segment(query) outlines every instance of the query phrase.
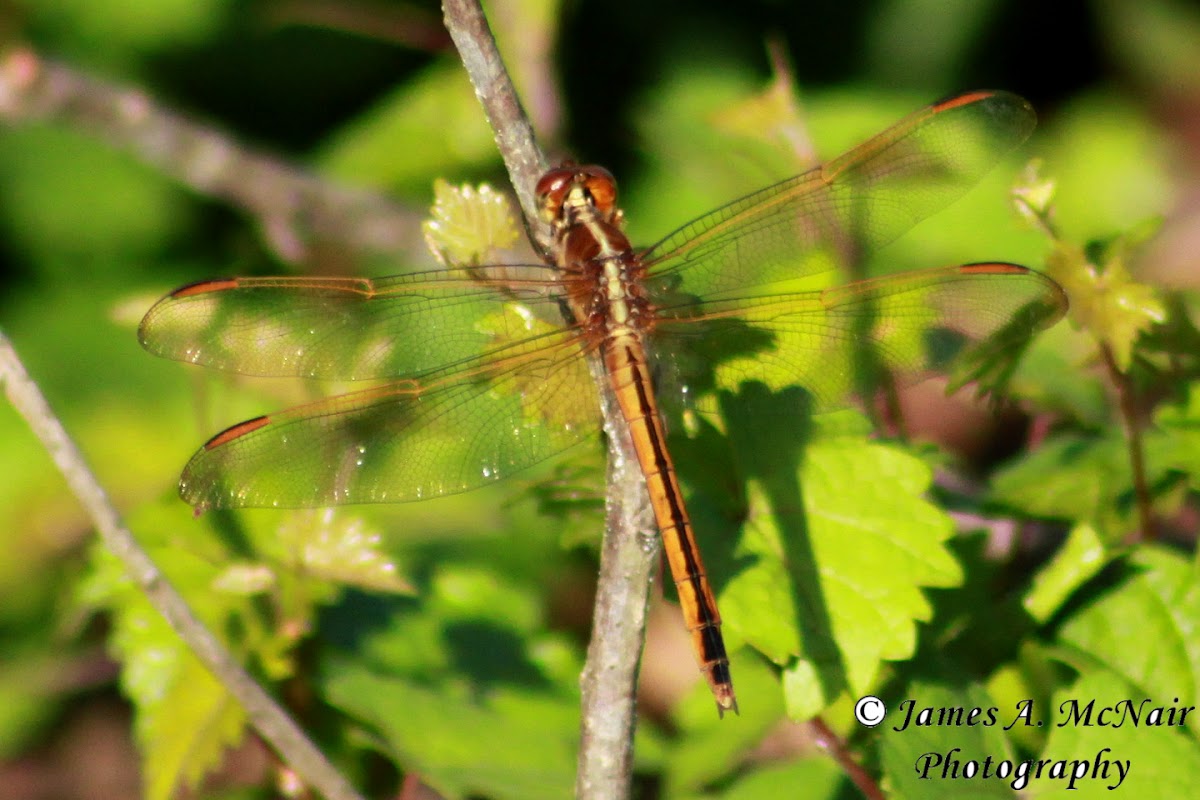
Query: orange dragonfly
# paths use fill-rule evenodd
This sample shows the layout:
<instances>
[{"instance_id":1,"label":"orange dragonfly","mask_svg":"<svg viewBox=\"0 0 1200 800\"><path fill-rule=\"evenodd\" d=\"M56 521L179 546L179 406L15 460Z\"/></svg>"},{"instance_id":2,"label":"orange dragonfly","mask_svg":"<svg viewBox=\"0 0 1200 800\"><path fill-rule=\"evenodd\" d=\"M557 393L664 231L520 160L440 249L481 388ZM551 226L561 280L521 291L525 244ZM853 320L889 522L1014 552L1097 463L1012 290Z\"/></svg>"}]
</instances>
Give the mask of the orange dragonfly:
<instances>
[{"instance_id":1,"label":"orange dragonfly","mask_svg":"<svg viewBox=\"0 0 1200 800\"><path fill-rule=\"evenodd\" d=\"M635 251L622 232L614 179L599 166L566 166L549 171L535 187L541 210L554 235L553 254L544 264L463 266L385 278L257 277L205 281L180 288L159 301L146 315L138 332L143 346L157 355L245 374L343 380L382 380L380 385L239 423L211 438L187 464L179 485L183 499L196 507L303 507L419 500L457 493L495 481L559 453L599 430L599 406L585 356L600 358L630 430L699 665L722 713L737 706L718 613L666 442L664 409L716 413L712 387L758 381L803 386L819 411L847 404L856 390L855 353L869 346L874 361L900 382L912 382L946 367L947 356L968 343L1027 336L1061 317L1067 300L1054 281L1018 265L982 263L919 271L839 285L833 279L845 264L889 242L926 216L957 198L1030 134L1036 121L1029 103L1010 93L974 91L921 110L839 158L725 205L684 225L648 249Z\"/></svg>"}]
</instances>

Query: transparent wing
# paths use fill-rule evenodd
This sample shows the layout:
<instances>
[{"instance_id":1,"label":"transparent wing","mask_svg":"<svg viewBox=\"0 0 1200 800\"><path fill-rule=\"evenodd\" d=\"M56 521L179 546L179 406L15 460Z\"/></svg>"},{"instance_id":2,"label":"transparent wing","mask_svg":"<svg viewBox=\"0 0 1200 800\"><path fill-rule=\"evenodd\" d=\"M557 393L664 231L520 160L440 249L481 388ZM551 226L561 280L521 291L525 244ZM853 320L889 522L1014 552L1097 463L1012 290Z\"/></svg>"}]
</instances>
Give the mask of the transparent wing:
<instances>
[{"instance_id":1,"label":"transparent wing","mask_svg":"<svg viewBox=\"0 0 1200 800\"><path fill-rule=\"evenodd\" d=\"M729 299L708 303L691 303L663 310L654 345L663 377L660 393L665 401L684 402L705 412L713 406L702 398L714 388L734 388L744 382L761 382L774 389L798 385L807 390L817 412L845 406L854 395L869 391L878 370L885 370L903 385L945 372L966 348L986 342L991 352L1003 352L1009 345L1017 351L1033 333L1060 319L1068 304L1062 289L1049 278L1021 266L989 262L899 274L819 291Z\"/></svg>"},{"instance_id":2,"label":"transparent wing","mask_svg":"<svg viewBox=\"0 0 1200 800\"><path fill-rule=\"evenodd\" d=\"M914 114L846 154L822 166L752 194L688 223L642 254L658 292L717 301L729 293L744 293L747 287L805 278L847 265L899 236L919 221L961 196L1005 155L1028 137L1037 121L1030 105L1018 96L1001 92L974 92L938 103ZM671 297L665 296L662 304L671 305Z\"/></svg>"},{"instance_id":3,"label":"transparent wing","mask_svg":"<svg viewBox=\"0 0 1200 800\"><path fill-rule=\"evenodd\" d=\"M523 340L506 347L503 358L476 359L426 375L422 382L399 381L243 422L214 437L189 461L180 483L181 496L196 507L302 507L357 503L412 501L456 493L500 479L558 453L596 431L599 420L598 403L577 332L563 330Z\"/></svg>"},{"instance_id":4,"label":"transparent wing","mask_svg":"<svg viewBox=\"0 0 1200 800\"><path fill-rule=\"evenodd\" d=\"M357 380L413 376L474 357L501 342L530 335L538 317L561 320L555 296L562 288L550 266L524 265L450 269L385 278L258 277L206 281L178 289L158 302L144 317L138 333L144 348L157 355L249 375ZM532 312L527 317L500 312L505 301L518 301Z\"/></svg>"}]
</instances>

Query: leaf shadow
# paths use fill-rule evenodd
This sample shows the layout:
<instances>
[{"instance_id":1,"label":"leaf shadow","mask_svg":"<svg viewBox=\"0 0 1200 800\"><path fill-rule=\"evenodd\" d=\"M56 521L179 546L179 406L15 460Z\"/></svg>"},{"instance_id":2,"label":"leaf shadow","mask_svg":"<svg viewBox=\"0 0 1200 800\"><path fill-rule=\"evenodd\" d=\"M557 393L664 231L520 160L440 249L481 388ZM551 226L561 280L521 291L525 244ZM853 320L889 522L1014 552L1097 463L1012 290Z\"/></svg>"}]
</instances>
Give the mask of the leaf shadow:
<instances>
[{"instance_id":1,"label":"leaf shadow","mask_svg":"<svg viewBox=\"0 0 1200 800\"><path fill-rule=\"evenodd\" d=\"M812 396L797 386L774 392L763 383L742 383L736 391L722 391L718 397L719 410L729 432L722 434L715 425L702 423L697 434L672 443L679 471L688 486L697 538L707 559L708 574L718 592L740 574L756 567L765 559L777 557L785 573L794 619L786 621L798 631L801 650L793 655L811 661L825 696L835 696L847 686L847 667L835 637L829 605L825 597L808 520L800 474L806 448L814 433L811 422ZM751 552L727 533L750 522L750 514L770 513L778 533L778 552L771 554ZM760 488L767 508L755 508L746 484L752 481ZM768 614L788 612L764 607L757 613Z\"/></svg>"}]
</instances>

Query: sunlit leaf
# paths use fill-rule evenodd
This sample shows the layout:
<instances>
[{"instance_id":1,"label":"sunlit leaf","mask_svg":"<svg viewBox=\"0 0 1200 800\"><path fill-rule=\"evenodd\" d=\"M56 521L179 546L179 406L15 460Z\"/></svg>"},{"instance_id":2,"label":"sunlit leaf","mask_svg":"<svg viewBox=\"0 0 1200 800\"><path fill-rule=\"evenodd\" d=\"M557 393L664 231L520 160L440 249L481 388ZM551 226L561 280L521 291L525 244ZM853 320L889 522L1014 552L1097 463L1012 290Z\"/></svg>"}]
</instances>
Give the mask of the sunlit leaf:
<instances>
[{"instance_id":1,"label":"sunlit leaf","mask_svg":"<svg viewBox=\"0 0 1200 800\"><path fill-rule=\"evenodd\" d=\"M411 593L416 590L397 573L397 565L381 548L381 534L370 527L361 517L328 509L293 513L279 531L281 546L296 556L295 567L306 574L347 585L380 592Z\"/></svg>"},{"instance_id":2,"label":"sunlit leaf","mask_svg":"<svg viewBox=\"0 0 1200 800\"><path fill-rule=\"evenodd\" d=\"M576 699L522 690L501 690L481 699L448 682L432 686L394 675L373 673L354 662L337 666L324 688L331 702L376 730L384 752L451 800L487 795L502 800L555 800L570 795L574 780L578 728Z\"/></svg>"},{"instance_id":3,"label":"sunlit leaf","mask_svg":"<svg viewBox=\"0 0 1200 800\"><path fill-rule=\"evenodd\" d=\"M897 448L853 435L817 439L806 448L802 466L791 490L779 484L788 482L776 474L765 489L751 489L748 517L736 557L745 564L730 580L719 597L729 628L788 670L785 682L789 715L802 720L820 712L843 691L862 693L871 686L883 661L908 658L916 646L916 622L929 620L933 611L922 589L953 586L963 578L960 568L943 543L954 532L950 519L923 496L932 478L926 464Z\"/></svg>"},{"instance_id":4,"label":"sunlit leaf","mask_svg":"<svg viewBox=\"0 0 1200 800\"><path fill-rule=\"evenodd\" d=\"M1085 523L1073 528L1068 538L1052 560L1035 574L1031 587L1024 599L1024 606L1036 621L1045 622L1060 608L1069 595L1103 568L1111 557L1093 527Z\"/></svg>"},{"instance_id":5,"label":"sunlit leaf","mask_svg":"<svg viewBox=\"0 0 1200 800\"><path fill-rule=\"evenodd\" d=\"M431 219L421 223L428 248L443 265L468 266L494 260L497 252L511 247L517 242L519 235L507 198L486 184L476 187L466 184L456 187L439 178L434 183L435 200L431 212Z\"/></svg>"},{"instance_id":6,"label":"sunlit leaf","mask_svg":"<svg viewBox=\"0 0 1200 800\"><path fill-rule=\"evenodd\" d=\"M167 800L176 796L181 788L195 788L202 777L219 764L225 750L242 740L246 723L245 713L231 693L188 651L183 651L169 691L155 702L141 704L136 728L144 757L146 797L150 800Z\"/></svg>"},{"instance_id":7,"label":"sunlit leaf","mask_svg":"<svg viewBox=\"0 0 1200 800\"><path fill-rule=\"evenodd\" d=\"M1200 582L1193 564L1178 554L1167 549L1146 547L1132 552L1128 558L1129 570L1116 585L1100 593L1062 623L1060 641L1111 670L1140 691L1162 703L1171 703L1174 697L1185 705L1194 703L1200 693ZM1125 631L1136 630L1145 642L1154 642L1154 647L1129 647Z\"/></svg>"},{"instance_id":8,"label":"sunlit leaf","mask_svg":"<svg viewBox=\"0 0 1200 800\"><path fill-rule=\"evenodd\" d=\"M386 602L358 600L332 612L328 619L333 649L322 674L321 693L339 709L370 727L386 754L450 798L483 795L499 798L552 798L570 794L578 732L578 661L573 661L552 636L544 633L545 624L538 601L528 592L489 569L443 561L421 599L389 598Z\"/></svg>"},{"instance_id":9,"label":"sunlit leaf","mask_svg":"<svg viewBox=\"0 0 1200 800\"><path fill-rule=\"evenodd\" d=\"M1134 280L1125 263L1125 247L1111 248L1111 257L1102 265L1093 264L1080 246L1064 242L1058 242L1047 259L1047 270L1063 287L1070 299L1069 315L1073 323L1088 331L1111 347L1118 367L1124 372L1129 369L1134 345L1139 335L1152 325L1163 321L1167 313L1154 288Z\"/></svg>"},{"instance_id":10,"label":"sunlit leaf","mask_svg":"<svg viewBox=\"0 0 1200 800\"><path fill-rule=\"evenodd\" d=\"M144 763L144 795L151 800L168 800L185 787L195 787L203 776L218 765L225 750L240 741L245 727L245 713L227 690L201 664L163 618L122 575L114 559L106 556L89 583L89 595L96 601L105 596L114 616L112 647L123 666L121 684L137 710L134 728Z\"/></svg>"},{"instance_id":11,"label":"sunlit leaf","mask_svg":"<svg viewBox=\"0 0 1200 800\"><path fill-rule=\"evenodd\" d=\"M1194 796L1200 791L1200 750L1193 735L1177 726L1135 725L1129 718L1121 725L1101 723L1100 712L1110 708L1103 721L1113 723L1125 702L1141 711L1143 724L1154 707L1170 708L1187 702L1167 684L1152 688L1127 681L1115 673L1102 669L1087 669L1078 681L1058 689L1042 715L1050 734L1040 758L1055 762L1080 760L1088 771L1071 785L1069 777L1053 778L1048 775L1031 780L1026 792L1030 798L1073 796L1085 797L1111 797L1120 792L1152 800L1166 800ZM1125 768L1124 779L1114 764L1119 759ZM1149 652L1157 648L1136 647L1128 649Z\"/></svg>"}]
</instances>

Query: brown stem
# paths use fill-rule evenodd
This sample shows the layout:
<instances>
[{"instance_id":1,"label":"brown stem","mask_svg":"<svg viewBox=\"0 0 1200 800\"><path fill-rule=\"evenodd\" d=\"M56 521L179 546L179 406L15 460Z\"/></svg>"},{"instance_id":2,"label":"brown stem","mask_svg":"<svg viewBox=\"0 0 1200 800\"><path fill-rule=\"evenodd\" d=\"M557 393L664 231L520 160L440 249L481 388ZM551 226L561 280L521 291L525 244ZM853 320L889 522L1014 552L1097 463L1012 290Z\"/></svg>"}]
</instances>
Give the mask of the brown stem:
<instances>
[{"instance_id":1,"label":"brown stem","mask_svg":"<svg viewBox=\"0 0 1200 800\"><path fill-rule=\"evenodd\" d=\"M629 796L632 779L636 681L645 631L648 591L658 552L655 542L648 497L625 421L617 409L599 359L591 358L590 367L601 396L609 449L609 471L606 500L607 520L588 657L582 678L581 742L576 782L576 798L614 800ZM475 0L444 0L445 21L493 129L532 237L546 250L550 240L546 227L540 220L532 189L546 166L481 9Z\"/></svg>"},{"instance_id":2,"label":"brown stem","mask_svg":"<svg viewBox=\"0 0 1200 800\"><path fill-rule=\"evenodd\" d=\"M499 53L484 13L477 0L444 0L443 9L445 22L494 134L497 147L504 161L522 209L526 225L536 243L545 251L550 247L549 230L541 221L534 195L535 183L547 169L548 161L536 143L534 132Z\"/></svg>"},{"instance_id":3,"label":"brown stem","mask_svg":"<svg viewBox=\"0 0 1200 800\"><path fill-rule=\"evenodd\" d=\"M277 256L287 262L307 260L315 243L328 242L362 253L408 258L424 248L419 226L421 216L373 192L340 187L266 154L245 147L214 127L203 125L159 105L141 91L111 84L42 58L28 48L9 50L0 61L0 121L10 124L52 122L86 133L136 157L206 197L220 198L252 215Z\"/></svg>"},{"instance_id":4,"label":"brown stem","mask_svg":"<svg viewBox=\"0 0 1200 800\"><path fill-rule=\"evenodd\" d=\"M1124 429L1129 445L1129 453L1135 499L1139 517L1142 538L1151 542L1157 538L1157 526L1153 516L1152 497L1148 484L1146 473L1142 428L1138 415L1135 393L1130 377L1120 369L1110 346L1102 341L1100 348L1107 373L1116 390Z\"/></svg>"},{"instance_id":5,"label":"brown stem","mask_svg":"<svg viewBox=\"0 0 1200 800\"><path fill-rule=\"evenodd\" d=\"M885 800L885 795L876 780L856 761L843 741L824 721L821 717L815 717L808 723L817 745L825 749L868 800Z\"/></svg>"},{"instance_id":6,"label":"brown stem","mask_svg":"<svg viewBox=\"0 0 1200 800\"><path fill-rule=\"evenodd\" d=\"M264 691L199 620L122 523L111 502L21 362L6 336L0 331L0 380L10 401L41 442L94 523L107 549L121 561L126 571L190 649L244 708L252 725L288 765L310 785L330 800L357 800L358 794L279 705Z\"/></svg>"}]
</instances>

